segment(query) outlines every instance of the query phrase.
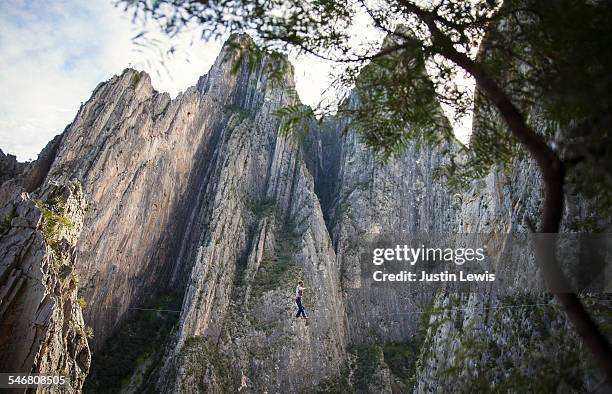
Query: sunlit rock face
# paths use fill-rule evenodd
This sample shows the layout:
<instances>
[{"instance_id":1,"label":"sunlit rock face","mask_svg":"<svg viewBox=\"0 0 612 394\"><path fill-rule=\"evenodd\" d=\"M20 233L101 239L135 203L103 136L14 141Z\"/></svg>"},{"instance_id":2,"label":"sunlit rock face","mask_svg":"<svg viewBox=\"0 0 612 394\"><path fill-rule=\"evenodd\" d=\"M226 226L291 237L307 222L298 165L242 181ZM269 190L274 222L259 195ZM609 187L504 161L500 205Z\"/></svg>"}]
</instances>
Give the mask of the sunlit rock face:
<instances>
[{"instance_id":1,"label":"sunlit rock face","mask_svg":"<svg viewBox=\"0 0 612 394\"><path fill-rule=\"evenodd\" d=\"M69 385L65 392L80 392L90 367L91 356L87 341L88 332L83 321L82 307L77 298L79 278L74 269L77 262L75 245L83 226L83 218L87 204L79 183L75 182L67 185L51 183L31 195L16 190L0 210L0 216L4 219L0 235L0 370L8 372L35 373L64 376ZM40 387L38 391L47 391L52 389Z\"/></svg>"},{"instance_id":2,"label":"sunlit rock face","mask_svg":"<svg viewBox=\"0 0 612 394\"><path fill-rule=\"evenodd\" d=\"M38 162L50 162L38 171L34 194L53 185L79 183L89 206L81 219L80 235L75 238L74 254L79 296L86 301L85 320L94 333L89 342L103 360L121 335L127 335L125 325L140 317L135 311L171 295L177 318L168 337L160 338L157 347L163 362L154 362L163 378L155 381L150 377L146 384L170 390L191 388L204 391L234 385L245 374L251 388L283 387L298 390L338 370L344 359L347 343L344 307L335 254L301 143L279 135L276 109L295 102L291 66L281 80L272 85L264 70L269 59L264 57L253 70L244 65L234 72L235 54L226 45L208 74L200 78L197 84L174 99L153 90L148 75L129 69L98 86L67 129L54 141L50 155L41 155ZM304 279L311 294L306 302L308 314L323 316L306 322L293 320L293 293L298 279ZM28 176L33 170L24 171L3 185L3 193L25 191ZM247 36L234 36L231 40L241 45L252 45ZM93 381L103 381L103 374L96 373L94 361ZM139 387L130 380L126 386Z\"/></svg>"}]
</instances>

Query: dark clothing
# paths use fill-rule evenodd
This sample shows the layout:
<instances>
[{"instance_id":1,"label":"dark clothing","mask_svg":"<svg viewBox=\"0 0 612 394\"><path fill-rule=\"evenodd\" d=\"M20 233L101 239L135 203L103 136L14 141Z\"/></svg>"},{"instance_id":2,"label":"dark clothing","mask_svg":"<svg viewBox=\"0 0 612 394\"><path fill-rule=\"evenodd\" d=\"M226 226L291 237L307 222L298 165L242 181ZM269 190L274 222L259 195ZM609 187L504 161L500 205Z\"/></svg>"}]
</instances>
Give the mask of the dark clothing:
<instances>
[{"instance_id":1,"label":"dark clothing","mask_svg":"<svg viewBox=\"0 0 612 394\"><path fill-rule=\"evenodd\" d=\"M296 297L296 299L295 300L298 307L298 311L296 315L296 319L297 318L301 316L305 318L306 317L304 308L301 301L301 297Z\"/></svg>"}]
</instances>

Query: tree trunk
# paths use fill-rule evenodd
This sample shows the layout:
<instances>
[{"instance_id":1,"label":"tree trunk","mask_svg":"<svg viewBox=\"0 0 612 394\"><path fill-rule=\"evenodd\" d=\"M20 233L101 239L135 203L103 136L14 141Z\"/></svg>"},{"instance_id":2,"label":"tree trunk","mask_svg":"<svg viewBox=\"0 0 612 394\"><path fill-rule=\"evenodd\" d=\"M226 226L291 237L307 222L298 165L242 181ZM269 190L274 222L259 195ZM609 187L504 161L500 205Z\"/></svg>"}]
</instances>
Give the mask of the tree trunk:
<instances>
[{"instance_id":1,"label":"tree trunk","mask_svg":"<svg viewBox=\"0 0 612 394\"><path fill-rule=\"evenodd\" d=\"M593 320L576 294L568 292L569 286L567 280L558 265L556 257L557 236L562 221L565 174L563 164L544 139L528 126L522 114L496 82L490 78L481 65L455 49L451 41L437 26L435 20L436 15L432 12L424 10L408 1L400 0L408 12L412 13L426 24L432 36L434 47L439 48L439 53L462 68L475 78L478 87L496 107L512 133L525 147L538 165L544 180L544 198L543 215L539 232L544 234L536 243L536 259L539 263L556 298L584 343L590 351L605 375L605 380L610 385L612 376L612 348ZM554 289L564 289L561 291L554 291Z\"/></svg>"}]
</instances>

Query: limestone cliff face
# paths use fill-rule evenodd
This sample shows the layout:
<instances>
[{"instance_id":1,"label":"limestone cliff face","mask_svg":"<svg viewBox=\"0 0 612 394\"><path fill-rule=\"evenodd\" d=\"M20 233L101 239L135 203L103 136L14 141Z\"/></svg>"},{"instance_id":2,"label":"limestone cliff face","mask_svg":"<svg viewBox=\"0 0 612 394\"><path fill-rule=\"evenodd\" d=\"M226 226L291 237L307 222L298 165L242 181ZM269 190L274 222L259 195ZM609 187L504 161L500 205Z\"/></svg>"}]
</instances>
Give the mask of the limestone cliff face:
<instances>
[{"instance_id":1,"label":"limestone cliff face","mask_svg":"<svg viewBox=\"0 0 612 394\"><path fill-rule=\"evenodd\" d=\"M95 353L87 388L92 391L231 392L300 392L316 387L333 391L386 392L422 391L457 380L444 374L453 365L438 361L436 354L450 355L473 338L496 332L497 346L524 331L505 331L506 314L491 322L481 311L462 316L427 312L429 304L440 311L452 305L476 305L501 302L488 295L463 299L408 286L401 290L370 286L361 272L360 254L369 251L364 241L388 234L525 231L525 216L536 217L540 197L532 192L534 170L529 162L520 163L511 179L494 172L463 195L454 194L434 177L434 170L445 162L444 149L410 146L403 155L383 165L353 130L341 135L347 120L331 118L313 127L305 142L280 134L276 109L296 103L291 67L281 81L269 81L265 69L270 59L265 55L253 69L244 65L233 71L236 54L227 44L208 73L174 99L153 89L147 74L129 69L98 86L63 133L50 142L37 161L20 168L7 158L5 182L0 189L1 214L12 219L0 237L0 285L2 322L1 349L15 349L2 367L66 371L79 389L89 368L90 355L85 332ZM298 279L306 282L305 308L311 319L296 321L293 297ZM502 364L531 346L551 346L533 335L531 344L493 362ZM554 342L554 347L576 342L560 328L564 342ZM247 36L232 36L233 43L252 45ZM531 330L526 315L517 322L522 330ZM563 325L557 313L541 321ZM354 93L346 105L359 106L358 96ZM83 322L77 293L85 307Z\"/></svg>"},{"instance_id":2,"label":"limestone cliff face","mask_svg":"<svg viewBox=\"0 0 612 394\"><path fill-rule=\"evenodd\" d=\"M339 272L340 283L344 305L348 348L339 374L328 374L328 378L320 383L322 391L391 392L409 392L412 388L410 377L412 367L404 356L416 342L421 310L433 301L434 293L418 285L408 284L401 286L374 286L368 273L363 271L365 265L372 266L366 259L371 255L372 241L392 239L400 234L408 235L442 234L455 231L460 202L434 174L436 170L445 164L446 157L441 153L452 146L431 147L410 145L402 155L383 163L378 155L362 142L357 132L349 126L350 120L329 118L314 132L308 147L310 167L315 179L315 190L320 200L336 256L336 268ZM360 106L358 94L354 91L344 106L355 107ZM401 242L409 242L408 237Z\"/></svg>"},{"instance_id":3,"label":"limestone cliff face","mask_svg":"<svg viewBox=\"0 0 612 394\"><path fill-rule=\"evenodd\" d=\"M350 338L353 343L403 341L413 336L418 320L413 317L429 300L428 296L414 297L415 289L406 285L401 292L384 287L372 288L361 271L361 255L371 253L370 246L364 241L389 234L437 234L449 232L454 228L458 203L451 193L434 175L434 171L444 164L445 157L440 153L444 147L437 148L410 146L401 156L386 163L382 163L379 156L363 143L355 131L349 129L339 143L337 183L329 221L346 301ZM339 135L348 119L341 119L336 125L335 134ZM347 105L358 106L360 101L354 92Z\"/></svg>"},{"instance_id":4,"label":"limestone cliff face","mask_svg":"<svg viewBox=\"0 0 612 394\"><path fill-rule=\"evenodd\" d=\"M7 165L7 179L2 190L4 210L12 212L32 198L16 201L10 195L28 190L41 197L56 185L81 184L89 209L81 211L71 242L70 265L75 271L69 284L71 305L75 305L76 290L86 303L85 318L94 334L89 343L105 357L104 350L117 344L138 307L150 305L169 293L178 294L180 316L171 338L163 338L157 348L168 350L162 363L154 360L164 379L144 382L165 389L217 390L238 384L243 373L251 389L305 388L337 369L344 357L346 345L345 316L335 255L301 144L278 135L276 109L293 102L293 79L290 68L285 80L273 85L264 72L266 57L252 70L245 65L233 72L234 55L226 46L208 74L174 100L153 90L148 75L130 69L99 85L61 136L57 137L32 165L19 174ZM34 261L12 262L22 251L43 249L42 238L35 230L40 224L40 211L16 240L11 229L3 243L3 291L2 306L17 306L14 295L37 294L44 277L26 285L19 277L19 263L44 272L47 266L44 252ZM293 320L293 295L297 279L303 279L313 291L306 304L309 313L319 313L323 318L306 322ZM85 353L59 346L53 333L41 332L40 341L53 343L54 354L70 354L85 373L89 366L89 351L82 335ZM6 332L2 339L7 347L25 346L24 342ZM34 314L43 301L24 298L22 307ZM240 45L250 45L248 37L234 36ZM31 359L25 353L13 359L28 364ZM30 324L13 312L16 324ZM47 315L60 309L45 306ZM49 259L57 258L59 252L51 250ZM38 249L27 246L36 240ZM93 378L101 382L102 371ZM69 305L60 310L68 315Z\"/></svg>"},{"instance_id":5,"label":"limestone cliff face","mask_svg":"<svg viewBox=\"0 0 612 394\"><path fill-rule=\"evenodd\" d=\"M181 391L227 389L245 376L250 391L283 390L294 391L308 387L331 371L337 370L346 347L343 308L335 256L314 188L314 182L306 166L300 144L278 135L279 122L273 114L275 109L293 103L287 89L293 85L291 74L284 82L285 89L273 89L262 74L250 75L245 95L255 99L240 104L242 109L231 116L226 127L221 130L209 166L209 175L200 193L206 196L190 223L190 249L185 251L191 267L176 338L166 362L165 373L162 378L170 388ZM308 323L295 320L293 299L296 283L301 277L311 288L306 306L315 317Z\"/></svg>"},{"instance_id":6,"label":"limestone cliff face","mask_svg":"<svg viewBox=\"0 0 612 394\"><path fill-rule=\"evenodd\" d=\"M84 219L85 229L78 242L77 248L81 258L78 270L81 277L81 292L91 306L86 312L86 319L92 322L95 333L94 346L102 344L129 309L143 303L169 288L183 285L193 266L192 253L198 250L195 244L205 225L198 215L210 201L211 188L220 186L217 165L228 158L219 157L219 146L227 143L235 128L247 128L240 119L258 111L264 99L269 100L261 67L252 75L245 68L237 73L232 73L233 60L225 49L209 73L199 79L197 86L188 89L173 100L153 90L148 75L130 69L97 87L89 101L81 108L74 121L62 135L62 141L45 182L77 179L82 182L91 207ZM272 108L266 104L269 117Z\"/></svg>"},{"instance_id":7,"label":"limestone cliff face","mask_svg":"<svg viewBox=\"0 0 612 394\"><path fill-rule=\"evenodd\" d=\"M42 186L80 181L89 206L83 217L83 230L76 244L79 293L87 303L85 318L95 334L89 343L105 357L104 350L116 342L137 308L154 303L167 293L180 293L180 317L169 341L158 345L168 350L161 367L163 378L152 384L167 390L183 389L206 390L226 388L239 382L244 372L252 389L306 388L338 368L343 359L346 345L345 316L335 255L301 145L278 134L279 122L273 111L292 102L292 73L273 87L264 74L265 57L252 72L246 65L233 73L233 55L226 46L208 74L174 100L153 90L148 75L130 69L99 85L61 136ZM304 279L313 290L306 304L308 311L323 316L306 324L293 320L293 293L297 279ZM233 37L244 45L249 45L248 37Z\"/></svg>"},{"instance_id":8,"label":"limestone cliff face","mask_svg":"<svg viewBox=\"0 0 612 394\"><path fill-rule=\"evenodd\" d=\"M91 356L87 341L87 334L82 315L82 304L77 301L79 278L75 271L77 261L75 245L82 228L86 203L79 183L73 183L68 185L50 184L33 196L16 190L0 211L3 223L0 233L0 364L0 370L14 372L30 372L65 376L71 385L62 390L68 392L80 392L90 367ZM40 388L39 391L52 390Z\"/></svg>"}]
</instances>

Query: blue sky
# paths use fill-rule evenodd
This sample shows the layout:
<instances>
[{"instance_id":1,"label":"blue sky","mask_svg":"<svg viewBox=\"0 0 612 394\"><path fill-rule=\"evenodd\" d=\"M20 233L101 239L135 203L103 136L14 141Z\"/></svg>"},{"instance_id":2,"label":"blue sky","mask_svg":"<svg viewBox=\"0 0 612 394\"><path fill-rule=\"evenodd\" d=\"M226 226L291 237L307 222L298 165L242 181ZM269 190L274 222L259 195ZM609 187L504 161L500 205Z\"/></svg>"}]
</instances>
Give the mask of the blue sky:
<instances>
[{"instance_id":1,"label":"blue sky","mask_svg":"<svg viewBox=\"0 0 612 394\"><path fill-rule=\"evenodd\" d=\"M193 36L184 35L173 41L180 48L174 58L166 62L170 73L163 72L154 53L140 53L130 39L142 30L143 25L134 25L130 18L108 0L0 0L0 90L2 97L0 101L0 148L6 153L16 154L20 160L35 159L38 153L54 135L61 133L67 124L72 121L81 103L86 101L97 84L120 72L127 66L143 69L151 74L154 87L160 91L167 91L173 96L195 83L199 76L206 73L220 50L221 42L205 43ZM329 65L310 60L297 65L298 92L307 103L315 104L326 86ZM169 46L169 40L160 36Z\"/></svg>"}]
</instances>

